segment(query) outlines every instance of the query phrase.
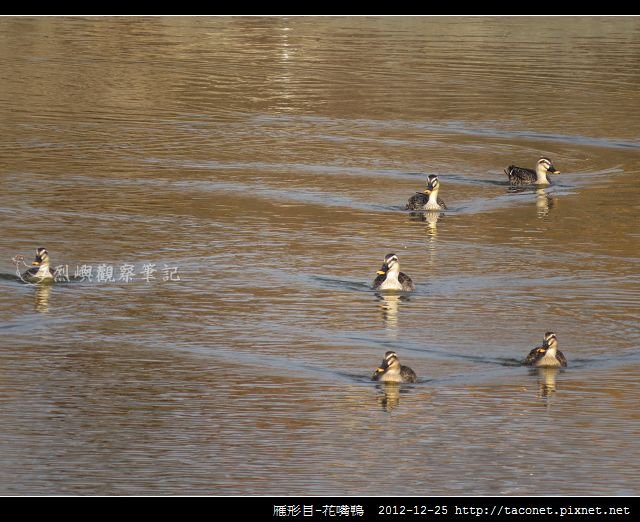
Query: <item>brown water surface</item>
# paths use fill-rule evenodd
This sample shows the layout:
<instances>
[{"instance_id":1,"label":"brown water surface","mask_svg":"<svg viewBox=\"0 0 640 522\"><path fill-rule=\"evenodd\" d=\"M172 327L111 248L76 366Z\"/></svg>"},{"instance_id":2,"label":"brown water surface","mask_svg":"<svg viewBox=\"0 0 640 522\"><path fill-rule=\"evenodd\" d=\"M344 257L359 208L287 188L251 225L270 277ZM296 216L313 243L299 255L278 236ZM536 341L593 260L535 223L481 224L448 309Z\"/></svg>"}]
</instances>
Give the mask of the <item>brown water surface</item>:
<instances>
[{"instance_id":1,"label":"brown water surface","mask_svg":"<svg viewBox=\"0 0 640 522\"><path fill-rule=\"evenodd\" d=\"M635 495L640 494L640 324L640 18L351 17L17 18L0 18L0 222L0 331L0 494ZM12 257L21 253L29 263L38 246L46 246L54 264L68 270L70 281L47 287L26 285L16 277ZM510 192L503 169L511 164L533 167L541 154L550 156L561 173L551 187ZM395 252L418 288L411 296L378 295L369 288L385 254ZM564 371L533 372L518 364L549 330L555 331L570 366ZM390 348L418 373L418 384L399 387L372 384L370 374ZM424 188L427 174L439 174L446 213L413 217L402 210L409 196Z\"/></svg>"}]
</instances>

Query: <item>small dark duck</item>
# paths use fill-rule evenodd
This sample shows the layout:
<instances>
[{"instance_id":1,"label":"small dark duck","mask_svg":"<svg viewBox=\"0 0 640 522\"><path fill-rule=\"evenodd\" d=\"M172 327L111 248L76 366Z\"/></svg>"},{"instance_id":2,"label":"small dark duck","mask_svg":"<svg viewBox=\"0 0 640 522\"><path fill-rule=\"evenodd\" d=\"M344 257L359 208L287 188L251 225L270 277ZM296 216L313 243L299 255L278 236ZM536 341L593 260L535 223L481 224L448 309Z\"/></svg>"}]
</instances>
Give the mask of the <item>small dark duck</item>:
<instances>
[{"instance_id":1,"label":"small dark duck","mask_svg":"<svg viewBox=\"0 0 640 522\"><path fill-rule=\"evenodd\" d=\"M385 256L383 264L381 268L377 273L378 275L374 281L372 288L375 290L394 290L411 291L415 290L415 285L409 276L400 271L400 265L396 254L390 253Z\"/></svg>"},{"instance_id":2,"label":"small dark duck","mask_svg":"<svg viewBox=\"0 0 640 522\"><path fill-rule=\"evenodd\" d=\"M437 175L430 174L427 179L427 187L424 192L418 192L408 200L405 210L446 210L447 208L443 200L438 196L439 186L439 181Z\"/></svg>"},{"instance_id":3,"label":"small dark duck","mask_svg":"<svg viewBox=\"0 0 640 522\"><path fill-rule=\"evenodd\" d=\"M49 282L53 282L54 278L54 273L50 267L50 260L49 255L46 249L41 247L36 250L36 255L35 259L32 263L32 267L25 271L22 275L22 279L30 283Z\"/></svg>"},{"instance_id":4,"label":"small dark duck","mask_svg":"<svg viewBox=\"0 0 640 522\"><path fill-rule=\"evenodd\" d=\"M525 365L536 367L567 367L567 361L563 353L558 348L558 342L555 333L551 332L546 332L544 338L542 346L535 348L530 352L525 361Z\"/></svg>"},{"instance_id":5,"label":"small dark duck","mask_svg":"<svg viewBox=\"0 0 640 522\"><path fill-rule=\"evenodd\" d=\"M538 161L535 170L511 165L505 171L509 179L510 185L547 185L551 184L551 181L547 174L560 174L560 171L557 170L550 159L542 156Z\"/></svg>"},{"instance_id":6,"label":"small dark duck","mask_svg":"<svg viewBox=\"0 0 640 522\"><path fill-rule=\"evenodd\" d=\"M396 353L393 351L387 351L381 364L374 372L371 380L383 382L404 383L415 383L417 379L415 372L407 366L401 365Z\"/></svg>"}]
</instances>

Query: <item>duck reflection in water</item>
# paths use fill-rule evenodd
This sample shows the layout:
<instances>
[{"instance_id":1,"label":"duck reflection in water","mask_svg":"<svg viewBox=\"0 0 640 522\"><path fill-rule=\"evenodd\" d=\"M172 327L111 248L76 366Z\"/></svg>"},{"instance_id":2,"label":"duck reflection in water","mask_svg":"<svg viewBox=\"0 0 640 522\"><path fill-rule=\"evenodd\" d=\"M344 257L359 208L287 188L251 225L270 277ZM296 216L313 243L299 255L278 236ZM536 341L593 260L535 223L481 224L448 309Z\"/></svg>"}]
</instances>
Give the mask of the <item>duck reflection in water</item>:
<instances>
[{"instance_id":1,"label":"duck reflection in water","mask_svg":"<svg viewBox=\"0 0 640 522\"><path fill-rule=\"evenodd\" d=\"M543 218L547 216L552 208L554 207L555 202L555 198L548 194L544 188L537 188L536 191L536 200L537 214L539 218Z\"/></svg>"},{"instance_id":2,"label":"duck reflection in water","mask_svg":"<svg viewBox=\"0 0 640 522\"><path fill-rule=\"evenodd\" d=\"M54 285L47 284L45 285L38 285L36 289L35 295L34 308L37 312L45 313L49 311L49 302L53 286Z\"/></svg>"},{"instance_id":3,"label":"duck reflection in water","mask_svg":"<svg viewBox=\"0 0 640 522\"><path fill-rule=\"evenodd\" d=\"M437 235L437 224L438 222L444 214L444 212L438 211L423 211L421 212L410 212L409 217L411 221L422 222L427 225L427 234L430 236L435 238Z\"/></svg>"},{"instance_id":4,"label":"duck reflection in water","mask_svg":"<svg viewBox=\"0 0 640 522\"><path fill-rule=\"evenodd\" d=\"M376 386L380 392L378 395L378 401L384 411L389 412L391 411L399 405L400 401L401 386L397 383L393 383L385 382L386 383L381 383ZM406 389L401 392L408 393Z\"/></svg>"},{"instance_id":5,"label":"duck reflection in water","mask_svg":"<svg viewBox=\"0 0 640 522\"><path fill-rule=\"evenodd\" d=\"M399 406L400 402L401 396L407 397L414 392L414 388L410 387L402 386L401 383L395 382L380 382L375 385L378 392L377 400L383 411L390 412L394 409Z\"/></svg>"},{"instance_id":6,"label":"duck reflection in water","mask_svg":"<svg viewBox=\"0 0 640 522\"><path fill-rule=\"evenodd\" d=\"M379 302L378 305L386 328L390 330L396 330L398 326L398 318L399 306L401 302L405 302L410 300L410 297L405 295L392 294L384 293L384 294L376 292L375 295Z\"/></svg>"},{"instance_id":7,"label":"duck reflection in water","mask_svg":"<svg viewBox=\"0 0 640 522\"><path fill-rule=\"evenodd\" d=\"M561 370L557 367L539 367L530 370L531 374L537 375L538 381L538 396L539 398L547 401L551 399L556 390L556 377Z\"/></svg>"},{"instance_id":8,"label":"duck reflection in water","mask_svg":"<svg viewBox=\"0 0 640 522\"><path fill-rule=\"evenodd\" d=\"M547 192L547 188L539 187L535 189L537 217L542 218L546 217L554 207L557 199ZM510 186L506 189L508 193L517 193L530 192L532 187L522 186Z\"/></svg>"}]
</instances>

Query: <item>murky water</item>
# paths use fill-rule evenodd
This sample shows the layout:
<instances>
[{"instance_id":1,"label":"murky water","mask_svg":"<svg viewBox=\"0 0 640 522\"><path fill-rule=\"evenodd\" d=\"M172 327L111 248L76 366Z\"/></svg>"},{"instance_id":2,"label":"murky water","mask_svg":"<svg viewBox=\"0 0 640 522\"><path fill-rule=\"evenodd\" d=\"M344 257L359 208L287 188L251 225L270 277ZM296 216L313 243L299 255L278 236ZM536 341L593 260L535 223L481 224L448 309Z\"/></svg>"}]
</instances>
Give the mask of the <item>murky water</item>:
<instances>
[{"instance_id":1,"label":"murky water","mask_svg":"<svg viewBox=\"0 0 640 522\"><path fill-rule=\"evenodd\" d=\"M0 493L15 494L638 495L640 451L640 273L640 18L251 18L44 18L0 18L1 223L0 246ZM45 287L26 286L16 277L12 257L21 253L28 263L41 245L72 280ZM502 169L511 164L533 167L543 153L562 171L550 188L510 192ZM369 287L386 253L395 252L418 289L408 297L376 295ZM570 367L560 372L533 372L518 364L549 330L555 331ZM420 219L401 210L411 194L424 188L427 174L438 174L448 211ZM399 387L372 384L369 377L389 348L418 373L418 384Z\"/></svg>"}]
</instances>

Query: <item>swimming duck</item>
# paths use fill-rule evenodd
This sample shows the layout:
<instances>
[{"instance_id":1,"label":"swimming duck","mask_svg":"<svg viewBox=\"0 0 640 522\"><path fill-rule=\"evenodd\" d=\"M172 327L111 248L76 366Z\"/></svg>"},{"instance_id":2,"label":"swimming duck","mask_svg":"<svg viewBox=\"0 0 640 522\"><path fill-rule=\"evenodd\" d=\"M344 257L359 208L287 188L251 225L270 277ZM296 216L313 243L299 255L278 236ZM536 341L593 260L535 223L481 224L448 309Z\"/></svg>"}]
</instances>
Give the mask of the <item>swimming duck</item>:
<instances>
[{"instance_id":1,"label":"swimming duck","mask_svg":"<svg viewBox=\"0 0 640 522\"><path fill-rule=\"evenodd\" d=\"M447 208L443 200L438 196L439 186L439 181L437 175L430 174L427 179L427 187L424 192L418 192L408 200L405 210L446 210Z\"/></svg>"},{"instance_id":2,"label":"swimming duck","mask_svg":"<svg viewBox=\"0 0 640 522\"><path fill-rule=\"evenodd\" d=\"M415 372L410 368L400 364L397 354L393 351L387 351L381 364L374 372L371 380L384 382L407 383L414 383L417 379Z\"/></svg>"},{"instance_id":3,"label":"swimming duck","mask_svg":"<svg viewBox=\"0 0 640 522\"><path fill-rule=\"evenodd\" d=\"M385 256L383 264L381 268L377 273L378 275L374 281L372 288L375 290L394 290L411 291L415 290L415 285L409 276L400 271L400 265L396 254L390 253Z\"/></svg>"},{"instance_id":4,"label":"swimming duck","mask_svg":"<svg viewBox=\"0 0 640 522\"><path fill-rule=\"evenodd\" d=\"M49 255L46 249L41 247L36 250L36 255L35 259L32 263L33 266L27 270L22 275L23 279L28 282L35 283L49 281L53 281L54 277L54 274L50 267L50 262Z\"/></svg>"},{"instance_id":5,"label":"swimming duck","mask_svg":"<svg viewBox=\"0 0 640 522\"><path fill-rule=\"evenodd\" d=\"M529 366L540 367L567 367L567 361L563 353L558 348L558 342L555 333L551 332L546 332L544 336L543 345L540 347L535 348L530 352L525 361L525 364Z\"/></svg>"},{"instance_id":6,"label":"swimming duck","mask_svg":"<svg viewBox=\"0 0 640 522\"><path fill-rule=\"evenodd\" d=\"M551 180L547 176L548 173L553 174L559 174L561 171L556 170L549 158L541 157L537 163L535 171L531 169L519 167L512 165L508 167L505 171L512 185L529 185L533 184L540 185L547 185L551 184Z\"/></svg>"}]
</instances>

